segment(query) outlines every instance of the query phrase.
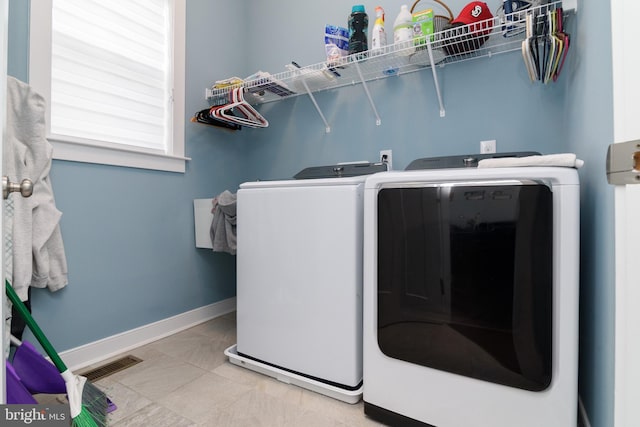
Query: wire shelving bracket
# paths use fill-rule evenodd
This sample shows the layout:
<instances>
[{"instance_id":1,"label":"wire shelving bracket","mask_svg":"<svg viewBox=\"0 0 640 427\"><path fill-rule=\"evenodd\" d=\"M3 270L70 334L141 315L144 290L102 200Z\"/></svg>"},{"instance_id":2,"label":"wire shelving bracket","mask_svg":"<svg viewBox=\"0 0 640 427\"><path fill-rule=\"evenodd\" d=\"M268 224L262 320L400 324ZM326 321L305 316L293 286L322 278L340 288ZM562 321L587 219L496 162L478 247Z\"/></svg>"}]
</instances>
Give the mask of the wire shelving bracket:
<instances>
[{"instance_id":1,"label":"wire shelving bracket","mask_svg":"<svg viewBox=\"0 0 640 427\"><path fill-rule=\"evenodd\" d=\"M241 85L246 89L246 100L252 104L269 103L307 94L318 112L325 126L326 132L330 132L331 128L314 95L315 93L357 84L362 84L375 116L377 126L382 123L367 83L395 76L431 69L434 82L440 117L445 117L445 108L438 77L437 69L456 63L483 58L490 58L496 55L511 52L521 52L525 36L526 10L459 27L454 30L445 30L432 34L429 39L419 44L417 39L385 46L379 49L350 55L333 62L323 62L303 67L288 67L288 71L274 74L258 72L237 85L218 88L214 87L205 89L205 97L213 106L228 99L228 93L234 87ZM549 10L562 7L562 1L557 1L528 9L532 13L541 17ZM565 15L576 11L574 9L564 11ZM508 24L509 31L504 30Z\"/></svg>"}]
</instances>

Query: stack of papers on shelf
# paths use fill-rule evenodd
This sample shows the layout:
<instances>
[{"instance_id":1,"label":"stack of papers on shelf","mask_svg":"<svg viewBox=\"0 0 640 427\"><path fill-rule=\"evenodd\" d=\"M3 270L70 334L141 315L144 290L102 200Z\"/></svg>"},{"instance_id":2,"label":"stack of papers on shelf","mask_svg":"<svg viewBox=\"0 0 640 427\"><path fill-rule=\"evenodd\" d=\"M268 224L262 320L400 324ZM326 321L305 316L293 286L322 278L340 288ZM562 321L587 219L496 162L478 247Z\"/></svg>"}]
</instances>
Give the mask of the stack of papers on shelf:
<instances>
[{"instance_id":1,"label":"stack of papers on shelf","mask_svg":"<svg viewBox=\"0 0 640 427\"><path fill-rule=\"evenodd\" d=\"M268 72L259 71L243 79L244 81L245 87L248 92L260 95L261 92L268 91L282 97L285 97L296 93L288 87L282 82L276 79Z\"/></svg>"},{"instance_id":2,"label":"stack of papers on shelf","mask_svg":"<svg viewBox=\"0 0 640 427\"><path fill-rule=\"evenodd\" d=\"M220 89L238 87L242 85L243 81L241 78L237 77L234 76L223 80L219 80L215 82L214 86L211 88L216 89Z\"/></svg>"}]
</instances>

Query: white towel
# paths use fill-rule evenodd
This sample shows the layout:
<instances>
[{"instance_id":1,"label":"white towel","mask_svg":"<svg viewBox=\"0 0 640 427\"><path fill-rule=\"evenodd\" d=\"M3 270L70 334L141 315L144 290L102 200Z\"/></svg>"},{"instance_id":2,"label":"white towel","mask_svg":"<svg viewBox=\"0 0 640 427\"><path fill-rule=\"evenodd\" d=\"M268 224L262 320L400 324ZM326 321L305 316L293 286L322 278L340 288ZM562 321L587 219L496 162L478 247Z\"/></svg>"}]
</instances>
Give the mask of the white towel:
<instances>
[{"instance_id":1,"label":"white towel","mask_svg":"<svg viewBox=\"0 0 640 427\"><path fill-rule=\"evenodd\" d=\"M11 196L14 207L13 216L10 220L13 235L8 237L12 247L4 251L12 250L12 285L22 301L26 300L28 287L48 287L51 291L55 291L67 285L67 265L59 222L62 214L56 207L49 174L53 148L46 138L45 121L46 101L28 85L12 77L7 77L7 119L5 153L5 173L11 181L19 182L28 177L33 183L33 195L27 199L17 194Z\"/></svg>"},{"instance_id":2,"label":"white towel","mask_svg":"<svg viewBox=\"0 0 640 427\"><path fill-rule=\"evenodd\" d=\"M562 153L560 154L538 155L523 157L508 157L483 159L478 162L478 168L520 167L527 166L548 166L578 168L583 167L584 161L577 158L575 154L571 153Z\"/></svg>"}]
</instances>

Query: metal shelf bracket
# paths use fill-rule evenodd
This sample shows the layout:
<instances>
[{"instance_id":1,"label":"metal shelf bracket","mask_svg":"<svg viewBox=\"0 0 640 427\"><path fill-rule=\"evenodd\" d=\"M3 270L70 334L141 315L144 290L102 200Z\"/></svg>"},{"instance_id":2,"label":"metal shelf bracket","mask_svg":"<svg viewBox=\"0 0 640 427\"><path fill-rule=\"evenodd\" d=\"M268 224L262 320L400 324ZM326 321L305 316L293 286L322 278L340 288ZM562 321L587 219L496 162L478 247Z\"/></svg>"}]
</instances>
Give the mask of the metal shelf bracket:
<instances>
[{"instance_id":1,"label":"metal shelf bracket","mask_svg":"<svg viewBox=\"0 0 640 427\"><path fill-rule=\"evenodd\" d=\"M525 31L516 33L511 37L502 37L503 25L500 17L495 17L480 24L487 36L477 46L475 37L467 40L456 32L452 33L448 30L443 30L433 34L430 38L417 44L414 40L387 45L379 49L362 53L352 54L330 63L322 62L304 67L291 67L285 72L273 74L260 71L240 82L252 94L252 105L283 100L295 96L307 94L317 110L325 125L326 133L330 132L331 128L312 93L354 85L361 83L375 116L376 125L381 126L381 119L368 87L367 82L424 70L431 67L440 116L444 118L446 114L437 69L459 62L481 58L491 58L499 54L511 52L521 52L526 36ZM550 2L531 8L530 12L538 16L543 16L549 11L564 6L563 13L576 12L577 0L550 0ZM206 88L205 96L211 103L224 102L228 99L227 94L232 87ZM515 25L525 26L526 16L521 12L514 12L508 21Z\"/></svg>"},{"instance_id":2,"label":"metal shelf bracket","mask_svg":"<svg viewBox=\"0 0 640 427\"><path fill-rule=\"evenodd\" d=\"M322 120L325 125L325 132L330 134L331 128L326 119L316 100L307 83L305 79L302 79L302 82L308 95L315 107Z\"/></svg>"},{"instance_id":3,"label":"metal shelf bracket","mask_svg":"<svg viewBox=\"0 0 640 427\"><path fill-rule=\"evenodd\" d=\"M359 62L355 62L355 66L359 77L364 89L367 96L376 118L376 125L381 125L381 120L375 105L371 96L367 85L362 73Z\"/></svg>"},{"instance_id":4,"label":"metal shelf bracket","mask_svg":"<svg viewBox=\"0 0 640 427\"><path fill-rule=\"evenodd\" d=\"M445 117L445 111L442 100L436 68L435 66L431 66L434 82L436 93L438 100L440 111L440 117ZM432 47L432 43L429 41L427 44L428 55L430 60L430 64L435 64Z\"/></svg>"}]
</instances>

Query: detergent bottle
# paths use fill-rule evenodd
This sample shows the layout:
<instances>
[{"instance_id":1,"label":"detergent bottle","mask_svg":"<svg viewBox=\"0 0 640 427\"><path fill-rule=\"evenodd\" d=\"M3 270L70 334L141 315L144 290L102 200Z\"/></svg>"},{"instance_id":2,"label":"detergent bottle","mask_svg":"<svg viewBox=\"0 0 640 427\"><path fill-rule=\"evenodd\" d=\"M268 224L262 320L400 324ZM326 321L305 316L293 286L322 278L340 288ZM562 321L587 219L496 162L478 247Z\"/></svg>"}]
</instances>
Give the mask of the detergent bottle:
<instances>
[{"instance_id":1,"label":"detergent bottle","mask_svg":"<svg viewBox=\"0 0 640 427\"><path fill-rule=\"evenodd\" d=\"M348 20L349 40L349 54L364 52L368 50L368 43L367 39L368 27L368 16L365 11L364 5L354 5Z\"/></svg>"},{"instance_id":2,"label":"detergent bottle","mask_svg":"<svg viewBox=\"0 0 640 427\"><path fill-rule=\"evenodd\" d=\"M413 21L411 12L409 10L407 5L402 5L400 12L397 17L394 23L394 44L402 43L407 42L413 39ZM405 47L404 43L399 48ZM410 44L405 44L407 48Z\"/></svg>"}]
</instances>

